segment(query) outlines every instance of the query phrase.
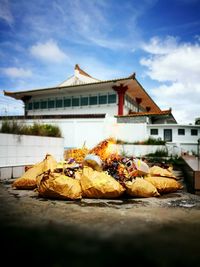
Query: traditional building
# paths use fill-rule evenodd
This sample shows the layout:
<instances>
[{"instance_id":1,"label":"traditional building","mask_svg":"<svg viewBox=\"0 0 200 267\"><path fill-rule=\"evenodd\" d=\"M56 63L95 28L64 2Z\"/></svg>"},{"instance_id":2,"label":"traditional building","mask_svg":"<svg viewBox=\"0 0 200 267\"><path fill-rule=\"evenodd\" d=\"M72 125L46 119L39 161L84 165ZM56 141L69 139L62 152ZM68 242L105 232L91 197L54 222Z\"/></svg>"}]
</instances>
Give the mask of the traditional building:
<instances>
[{"instance_id":1,"label":"traditional building","mask_svg":"<svg viewBox=\"0 0 200 267\"><path fill-rule=\"evenodd\" d=\"M110 80L101 81L91 76L79 67L79 65L75 65L74 74L66 80L54 87L44 88L15 92L4 91L4 95L20 100L24 102L25 111L24 116L17 116L22 119L26 118L26 123L32 123L36 120L42 122L55 124L59 125L65 138L65 147L79 147L86 141L87 146L93 146L101 140L108 137L113 136L119 139L125 140L130 142L147 139L149 137L160 138L172 144L191 144L195 147L200 134L200 126L178 125L172 113L172 109L166 110L161 110L139 82L136 78L135 73L127 77Z\"/></svg>"},{"instance_id":2,"label":"traditional building","mask_svg":"<svg viewBox=\"0 0 200 267\"><path fill-rule=\"evenodd\" d=\"M134 118L138 116L136 115L149 117L152 122L158 119L163 123L163 119L165 121L176 122L171 113L171 110L161 111L157 105L148 94L137 80L134 73L128 77L111 80L101 81L92 77L79 67L80 66L75 64L74 75L58 85L53 87L16 92L9 92L5 91L4 94L13 98L22 100L24 103L26 116L65 115L70 117L89 116L119 116L119 122L121 122L124 114L127 122L128 118ZM133 119L129 120L132 122Z\"/></svg>"}]
</instances>

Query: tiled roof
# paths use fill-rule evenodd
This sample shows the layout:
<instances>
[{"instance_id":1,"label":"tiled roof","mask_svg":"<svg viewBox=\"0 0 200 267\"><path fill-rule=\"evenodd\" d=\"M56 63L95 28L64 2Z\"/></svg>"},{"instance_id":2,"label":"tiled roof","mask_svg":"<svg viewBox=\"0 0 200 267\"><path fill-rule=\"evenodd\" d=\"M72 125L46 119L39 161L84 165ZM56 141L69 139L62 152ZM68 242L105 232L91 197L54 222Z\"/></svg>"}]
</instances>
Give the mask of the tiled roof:
<instances>
[{"instance_id":1,"label":"tiled roof","mask_svg":"<svg viewBox=\"0 0 200 267\"><path fill-rule=\"evenodd\" d=\"M167 110L160 111L162 110L155 112L133 112L130 114L118 116L115 117L131 117L146 116L152 116L167 115L171 115L171 109Z\"/></svg>"},{"instance_id":2,"label":"tiled roof","mask_svg":"<svg viewBox=\"0 0 200 267\"><path fill-rule=\"evenodd\" d=\"M4 95L12 97L16 99L21 99L21 96L19 95L28 95L34 92L48 91L57 89L60 90L67 88L73 88L83 86L90 86L102 84L115 82L122 81L130 80L133 77L126 77L122 78L118 78L110 80L98 81L91 83L87 83L75 85L61 86L59 87L57 86L45 88L38 88L29 90L19 91L12 92L4 90Z\"/></svg>"}]
</instances>

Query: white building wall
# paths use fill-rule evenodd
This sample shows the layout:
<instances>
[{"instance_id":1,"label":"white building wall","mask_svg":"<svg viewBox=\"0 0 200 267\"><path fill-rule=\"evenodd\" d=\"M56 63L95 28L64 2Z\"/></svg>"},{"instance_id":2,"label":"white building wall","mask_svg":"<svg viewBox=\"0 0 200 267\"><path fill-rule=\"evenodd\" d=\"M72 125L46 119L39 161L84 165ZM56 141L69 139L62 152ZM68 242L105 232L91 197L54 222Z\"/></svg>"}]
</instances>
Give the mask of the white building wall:
<instances>
[{"instance_id":1,"label":"white building wall","mask_svg":"<svg viewBox=\"0 0 200 267\"><path fill-rule=\"evenodd\" d=\"M161 138L163 141L164 137L164 129L172 129L172 143L183 143L187 144L193 143L197 143L199 138L200 138L200 126L196 125L190 125L168 124L163 125L159 124L151 124L147 125L147 132L149 136L156 138ZM150 133L150 129L158 129L158 135L151 135ZM178 135L178 129L185 129L185 135ZM198 133L198 135L191 135L191 129L197 129Z\"/></svg>"},{"instance_id":2,"label":"white building wall","mask_svg":"<svg viewBox=\"0 0 200 267\"><path fill-rule=\"evenodd\" d=\"M158 124L158 125L153 124L151 125L147 125L147 132L150 137L164 139L164 129L172 129L172 142L168 142L167 145L169 153L170 154L176 154L179 156L182 154L186 153L193 154L197 155L198 151L198 139L200 139L200 125L181 125L177 124L167 125L162 125ZM151 135L150 133L150 129L158 129L158 135ZM178 135L178 129L185 129L185 135ZM191 135L191 129L197 129L198 133L197 135Z\"/></svg>"}]
</instances>

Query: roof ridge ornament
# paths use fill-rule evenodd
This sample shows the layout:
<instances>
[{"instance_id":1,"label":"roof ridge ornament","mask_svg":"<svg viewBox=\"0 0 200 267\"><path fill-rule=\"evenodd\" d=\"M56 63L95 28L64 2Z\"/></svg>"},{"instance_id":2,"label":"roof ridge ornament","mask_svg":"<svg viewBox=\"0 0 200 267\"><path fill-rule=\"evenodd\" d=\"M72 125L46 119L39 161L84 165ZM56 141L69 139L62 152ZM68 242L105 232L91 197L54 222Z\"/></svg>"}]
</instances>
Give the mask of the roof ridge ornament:
<instances>
[{"instance_id":1,"label":"roof ridge ornament","mask_svg":"<svg viewBox=\"0 0 200 267\"><path fill-rule=\"evenodd\" d=\"M75 69L75 76L77 76L79 74L92 78L90 75L80 68L79 64L75 64L74 71Z\"/></svg>"}]
</instances>

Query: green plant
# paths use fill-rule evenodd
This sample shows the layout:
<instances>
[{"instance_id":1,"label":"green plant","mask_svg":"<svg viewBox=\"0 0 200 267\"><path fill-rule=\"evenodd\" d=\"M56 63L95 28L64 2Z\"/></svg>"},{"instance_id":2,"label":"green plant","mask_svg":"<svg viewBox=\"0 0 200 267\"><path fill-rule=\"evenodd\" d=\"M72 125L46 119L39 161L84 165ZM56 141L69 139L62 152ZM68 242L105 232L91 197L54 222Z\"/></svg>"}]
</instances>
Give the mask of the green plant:
<instances>
[{"instance_id":1,"label":"green plant","mask_svg":"<svg viewBox=\"0 0 200 267\"><path fill-rule=\"evenodd\" d=\"M149 137L147 140L139 141L130 142L121 140L122 139L117 139L116 143L119 144L131 144L146 145L165 145L166 143L166 141L165 141L160 138L154 139L156 138Z\"/></svg>"},{"instance_id":2,"label":"green plant","mask_svg":"<svg viewBox=\"0 0 200 267\"><path fill-rule=\"evenodd\" d=\"M145 156L149 157L168 157L168 151L166 150L160 149L162 150L157 150L153 153L150 153Z\"/></svg>"},{"instance_id":3,"label":"green plant","mask_svg":"<svg viewBox=\"0 0 200 267\"><path fill-rule=\"evenodd\" d=\"M155 139L155 138L150 137L146 140L142 141L138 141L134 142L134 144L138 144L149 145L165 145L166 143L166 141L165 141L160 138Z\"/></svg>"},{"instance_id":4,"label":"green plant","mask_svg":"<svg viewBox=\"0 0 200 267\"><path fill-rule=\"evenodd\" d=\"M57 137L61 137L61 132L59 127L54 125L47 124L43 124L35 123L32 125L25 125L24 123L15 121L14 120L12 121L5 120L4 122L3 120L0 130L1 133L7 133L23 135L31 135L42 136Z\"/></svg>"}]
</instances>

